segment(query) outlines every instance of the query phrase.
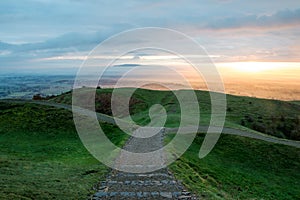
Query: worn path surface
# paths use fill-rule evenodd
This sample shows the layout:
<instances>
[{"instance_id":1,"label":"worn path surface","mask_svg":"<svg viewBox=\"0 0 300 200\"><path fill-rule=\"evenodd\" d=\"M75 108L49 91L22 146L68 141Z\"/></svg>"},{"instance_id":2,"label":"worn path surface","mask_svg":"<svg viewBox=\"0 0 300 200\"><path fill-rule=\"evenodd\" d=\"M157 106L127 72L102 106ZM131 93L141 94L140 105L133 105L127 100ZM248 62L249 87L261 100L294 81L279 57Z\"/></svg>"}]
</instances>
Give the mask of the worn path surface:
<instances>
[{"instance_id":1,"label":"worn path surface","mask_svg":"<svg viewBox=\"0 0 300 200\"><path fill-rule=\"evenodd\" d=\"M113 170L109 175L105 181L99 182L98 191L92 197L93 200L106 199L198 199L186 191L185 191L179 182L175 180L175 179L165 166L164 152L159 150L163 145L163 137L164 129L162 129L154 136L147 138L138 138L144 136L151 131L151 127L147 130L140 130L133 133L133 137L131 137L120 153L119 157L115 160L115 168L120 170ZM141 153L153 152L157 151L151 155L145 156L138 154L133 156L127 152Z\"/></svg>"}]
</instances>

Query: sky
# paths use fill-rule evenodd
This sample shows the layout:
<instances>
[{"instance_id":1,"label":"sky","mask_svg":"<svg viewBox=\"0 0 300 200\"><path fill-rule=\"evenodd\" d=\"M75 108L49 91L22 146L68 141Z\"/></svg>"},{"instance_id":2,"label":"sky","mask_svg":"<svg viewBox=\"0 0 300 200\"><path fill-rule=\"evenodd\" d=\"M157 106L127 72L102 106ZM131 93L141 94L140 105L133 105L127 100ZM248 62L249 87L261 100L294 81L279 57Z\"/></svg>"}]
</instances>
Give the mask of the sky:
<instances>
[{"instance_id":1,"label":"sky","mask_svg":"<svg viewBox=\"0 0 300 200\"><path fill-rule=\"evenodd\" d=\"M273 75L284 74L284 79L290 76L292 81L299 81L300 55L300 1L294 0L273 0L250 1L240 0L200 0L148 1L144 0L128 1L113 0L107 1L89 0L85 1L73 0L1 0L0 5L0 74L11 73L48 73L54 74L75 73L88 54L95 46L113 35L130 29L148 27L159 27L173 29L181 32L192 38L205 48L215 64L219 68L224 79L230 79L233 75L249 77L249 74L259 76L269 73L270 77L276 77L276 82L283 77Z\"/></svg>"}]
</instances>

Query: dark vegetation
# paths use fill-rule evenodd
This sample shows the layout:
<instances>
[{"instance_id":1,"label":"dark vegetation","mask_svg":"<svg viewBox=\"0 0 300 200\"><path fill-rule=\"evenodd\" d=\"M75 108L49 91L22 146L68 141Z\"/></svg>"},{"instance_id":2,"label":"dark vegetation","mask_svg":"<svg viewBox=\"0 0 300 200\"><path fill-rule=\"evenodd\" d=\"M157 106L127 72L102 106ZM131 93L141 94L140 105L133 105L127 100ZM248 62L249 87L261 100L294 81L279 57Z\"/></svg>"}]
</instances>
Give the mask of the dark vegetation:
<instances>
[{"instance_id":1,"label":"dark vegetation","mask_svg":"<svg viewBox=\"0 0 300 200\"><path fill-rule=\"evenodd\" d=\"M112 96L111 93L100 93L96 96L95 100L96 104L96 112L103 113L103 114L112 115L111 102L112 104L111 100ZM144 101L141 100L134 97L131 97L129 103L129 110L131 114L135 114L137 110L135 107L137 105L142 106L146 106ZM119 105L123 103L121 100L122 98L122 96L117 96L116 99L115 104ZM120 110L119 113L123 113L125 111ZM126 106L122 107L125 108L126 108Z\"/></svg>"},{"instance_id":2,"label":"dark vegetation","mask_svg":"<svg viewBox=\"0 0 300 200\"><path fill-rule=\"evenodd\" d=\"M34 96L33 94L32 100L48 100L58 97L55 95L51 95L43 96L40 94L35 94Z\"/></svg>"},{"instance_id":3,"label":"dark vegetation","mask_svg":"<svg viewBox=\"0 0 300 200\"><path fill-rule=\"evenodd\" d=\"M227 112L227 119L231 121L241 125L257 131L263 133L277 137L295 140L300 140L300 106L294 103L276 100L261 99L246 97L242 97L227 95L228 99L228 106L232 110Z\"/></svg>"},{"instance_id":4,"label":"dark vegetation","mask_svg":"<svg viewBox=\"0 0 300 200\"><path fill-rule=\"evenodd\" d=\"M278 137L282 138L286 138L294 140L300 140L300 118L293 118L282 116L274 116L266 117L258 116L257 118L253 117L250 115L245 115L243 119L241 121L241 125L245 126L257 131Z\"/></svg>"}]
</instances>

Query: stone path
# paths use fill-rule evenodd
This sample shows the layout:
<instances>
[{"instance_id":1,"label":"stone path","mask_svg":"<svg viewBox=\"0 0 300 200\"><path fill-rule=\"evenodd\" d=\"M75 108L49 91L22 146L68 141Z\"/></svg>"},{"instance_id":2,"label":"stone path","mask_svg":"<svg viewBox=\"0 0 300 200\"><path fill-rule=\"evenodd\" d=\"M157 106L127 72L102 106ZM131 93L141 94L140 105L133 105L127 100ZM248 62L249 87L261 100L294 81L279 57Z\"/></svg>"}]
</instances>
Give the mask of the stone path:
<instances>
[{"instance_id":1,"label":"stone path","mask_svg":"<svg viewBox=\"0 0 300 200\"><path fill-rule=\"evenodd\" d=\"M136 137L131 137L115 162L115 168L120 170L114 170L108 175L107 179L100 182L97 189L98 191L90 198L94 200L107 199L184 199L198 199L189 192L185 191L181 184L173 176L164 165L164 155L163 151L159 151L163 144L163 137L164 129L162 129L154 136L147 138L141 138L151 131L151 128L135 131L132 135ZM151 155L141 156L130 156L129 152L138 153L153 152L156 151L156 153Z\"/></svg>"}]
</instances>

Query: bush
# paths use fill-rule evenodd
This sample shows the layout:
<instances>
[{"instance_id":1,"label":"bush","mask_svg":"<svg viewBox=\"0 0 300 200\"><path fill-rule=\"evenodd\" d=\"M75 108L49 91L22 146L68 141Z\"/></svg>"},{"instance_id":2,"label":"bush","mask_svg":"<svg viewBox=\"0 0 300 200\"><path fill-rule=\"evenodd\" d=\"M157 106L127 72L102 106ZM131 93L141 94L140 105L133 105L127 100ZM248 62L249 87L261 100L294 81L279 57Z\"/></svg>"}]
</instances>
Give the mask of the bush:
<instances>
[{"instance_id":1,"label":"bush","mask_svg":"<svg viewBox=\"0 0 300 200\"><path fill-rule=\"evenodd\" d=\"M290 139L295 140L300 140L300 119L298 118L290 118L282 116L278 117L272 116L270 118L259 116L258 116L256 120L255 118L249 115L245 115L243 119L242 118L240 123L241 125L266 134L271 135L278 137Z\"/></svg>"}]
</instances>

